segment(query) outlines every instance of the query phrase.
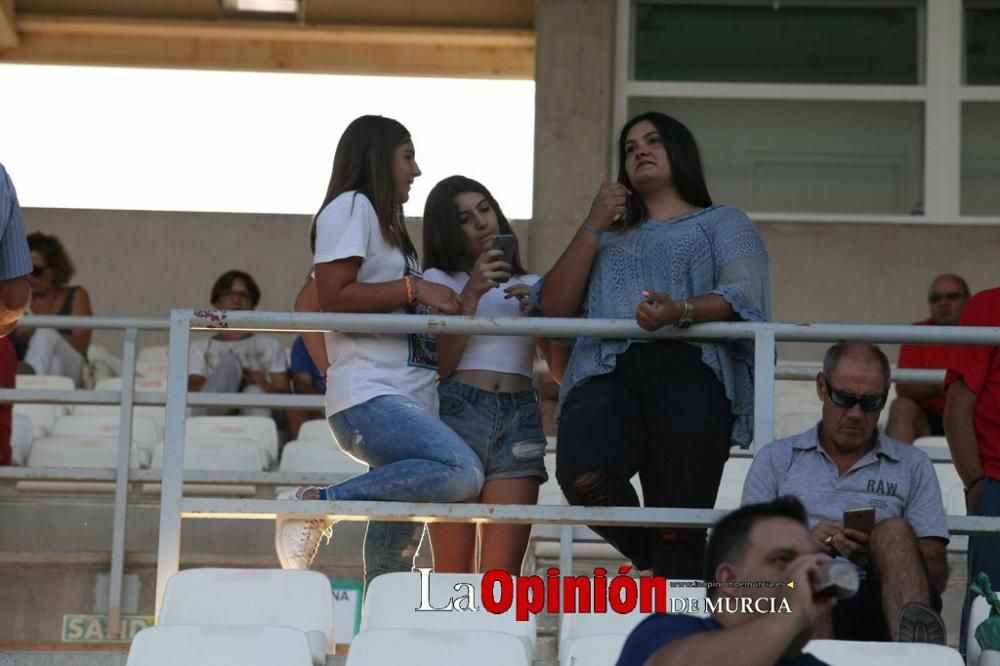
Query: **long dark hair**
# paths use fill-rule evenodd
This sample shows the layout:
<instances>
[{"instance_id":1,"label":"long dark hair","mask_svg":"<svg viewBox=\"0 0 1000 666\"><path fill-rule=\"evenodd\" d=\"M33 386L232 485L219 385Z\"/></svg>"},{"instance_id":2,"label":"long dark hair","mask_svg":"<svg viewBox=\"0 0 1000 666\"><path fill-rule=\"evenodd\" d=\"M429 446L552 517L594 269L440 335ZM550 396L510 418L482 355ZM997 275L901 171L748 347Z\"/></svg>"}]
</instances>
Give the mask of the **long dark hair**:
<instances>
[{"instance_id":1,"label":"long dark hair","mask_svg":"<svg viewBox=\"0 0 1000 666\"><path fill-rule=\"evenodd\" d=\"M75 273L75 267L66 250L57 236L38 232L34 232L27 235L27 241L30 251L35 251L41 253L52 271L52 285L58 288L67 285Z\"/></svg>"},{"instance_id":2,"label":"long dark hair","mask_svg":"<svg viewBox=\"0 0 1000 666\"><path fill-rule=\"evenodd\" d=\"M693 135L684 124L672 117L662 113L650 111L637 116L628 121L621 130L618 141L619 166L618 181L627 187L633 193L629 198L629 203L625 217L612 226L617 230L624 230L641 224L648 219L648 211L641 197L636 193L628 177L625 166L626 160L625 145L628 132L639 122L648 121L654 125L662 140L666 151L674 185L680 197L689 204L704 208L711 206L712 202L705 180L699 151Z\"/></svg>"},{"instance_id":3,"label":"long dark hair","mask_svg":"<svg viewBox=\"0 0 1000 666\"><path fill-rule=\"evenodd\" d=\"M389 244L415 260L416 250L404 226L401 202L397 201L393 172L393 158L397 147L410 139L410 133L402 124L391 118L373 115L366 115L357 118L350 123L339 140L334 157L331 175L326 195L313 221L311 232L311 246L315 247L316 219L325 207L343 192L355 191L367 197L375 209L383 239Z\"/></svg>"},{"instance_id":4,"label":"long dark hair","mask_svg":"<svg viewBox=\"0 0 1000 666\"><path fill-rule=\"evenodd\" d=\"M477 258L470 251L467 238L460 226L459 211L454 199L457 195L468 192L475 192L483 195L497 216L499 233L515 235L513 230L498 203L488 189L477 181L458 174L444 179L435 185L426 199L423 221L423 265L425 269L436 268L448 273L466 271ZM526 273L520 261L519 247L512 260L512 275L522 275Z\"/></svg>"}]
</instances>

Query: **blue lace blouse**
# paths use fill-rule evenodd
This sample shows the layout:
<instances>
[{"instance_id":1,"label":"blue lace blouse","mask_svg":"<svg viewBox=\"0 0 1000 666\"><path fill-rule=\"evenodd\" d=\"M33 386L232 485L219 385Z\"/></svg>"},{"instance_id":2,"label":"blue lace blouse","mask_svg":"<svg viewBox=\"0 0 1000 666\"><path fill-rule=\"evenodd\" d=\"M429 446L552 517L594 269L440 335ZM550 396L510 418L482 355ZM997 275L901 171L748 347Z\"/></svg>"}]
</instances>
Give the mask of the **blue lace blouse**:
<instances>
[{"instance_id":1,"label":"blue lace blouse","mask_svg":"<svg viewBox=\"0 0 1000 666\"><path fill-rule=\"evenodd\" d=\"M620 318L633 320L644 290L666 293L674 299L687 299L711 293L722 296L742 320L760 322L770 319L770 308L767 252L762 239L745 213L725 205L716 205L664 222L650 220L624 233L606 233L601 236L599 251L594 261L584 302L584 316L590 318ZM753 345L751 340L689 341L701 349L702 361L711 368L724 387L734 416L732 443L743 448L749 447L753 430ZM575 339L572 354L560 391L560 405L575 387L591 377L611 372L615 368L617 356L633 344L649 341L580 337ZM545 280L534 285L532 299L537 305Z\"/></svg>"}]
</instances>

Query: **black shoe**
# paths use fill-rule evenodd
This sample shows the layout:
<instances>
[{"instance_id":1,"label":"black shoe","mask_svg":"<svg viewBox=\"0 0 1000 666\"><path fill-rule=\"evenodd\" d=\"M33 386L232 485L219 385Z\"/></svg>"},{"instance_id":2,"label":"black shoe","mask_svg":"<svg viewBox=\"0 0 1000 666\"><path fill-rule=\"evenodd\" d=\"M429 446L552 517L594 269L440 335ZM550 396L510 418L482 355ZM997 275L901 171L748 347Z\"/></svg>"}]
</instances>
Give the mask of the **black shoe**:
<instances>
[{"instance_id":1,"label":"black shoe","mask_svg":"<svg viewBox=\"0 0 1000 666\"><path fill-rule=\"evenodd\" d=\"M900 613L897 630L897 642L928 643L942 645L946 645L946 630L944 622L940 615L929 606L919 602L910 602L903 607Z\"/></svg>"}]
</instances>

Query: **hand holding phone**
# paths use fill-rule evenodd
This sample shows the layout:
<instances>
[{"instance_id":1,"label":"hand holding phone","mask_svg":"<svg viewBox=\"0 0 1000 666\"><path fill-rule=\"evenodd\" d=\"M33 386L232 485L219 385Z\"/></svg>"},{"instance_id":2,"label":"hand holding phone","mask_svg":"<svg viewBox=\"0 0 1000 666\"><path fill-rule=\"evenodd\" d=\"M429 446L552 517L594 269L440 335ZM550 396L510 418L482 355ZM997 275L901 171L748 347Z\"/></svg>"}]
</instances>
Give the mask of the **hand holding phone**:
<instances>
[{"instance_id":1,"label":"hand holding phone","mask_svg":"<svg viewBox=\"0 0 1000 666\"><path fill-rule=\"evenodd\" d=\"M862 507L860 508L845 509L843 513L843 525L845 529L854 529L870 535L875 525L875 509L872 507Z\"/></svg>"},{"instance_id":2,"label":"hand holding phone","mask_svg":"<svg viewBox=\"0 0 1000 666\"><path fill-rule=\"evenodd\" d=\"M498 250L503 252L502 260L512 268L514 259L517 253L517 238L512 234L499 234L492 239L491 245L491 249ZM503 283L507 282L509 278L505 278L497 281Z\"/></svg>"}]
</instances>

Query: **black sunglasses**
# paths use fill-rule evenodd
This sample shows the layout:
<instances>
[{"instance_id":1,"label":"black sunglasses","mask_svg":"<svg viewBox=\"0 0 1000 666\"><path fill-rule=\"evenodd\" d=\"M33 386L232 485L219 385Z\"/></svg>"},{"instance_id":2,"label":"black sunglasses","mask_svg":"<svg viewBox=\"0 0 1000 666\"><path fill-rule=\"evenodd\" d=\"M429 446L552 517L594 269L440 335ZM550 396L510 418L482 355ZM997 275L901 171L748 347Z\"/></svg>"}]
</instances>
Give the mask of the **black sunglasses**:
<instances>
[{"instance_id":1,"label":"black sunglasses","mask_svg":"<svg viewBox=\"0 0 1000 666\"><path fill-rule=\"evenodd\" d=\"M942 300L956 301L962 299L963 294L959 292L949 292L947 293L933 293L928 296L928 301L931 303L936 303Z\"/></svg>"},{"instance_id":2,"label":"black sunglasses","mask_svg":"<svg viewBox=\"0 0 1000 666\"><path fill-rule=\"evenodd\" d=\"M50 266L33 266L32 268L31 275L36 278L41 276L45 271L49 270Z\"/></svg>"},{"instance_id":3,"label":"black sunglasses","mask_svg":"<svg viewBox=\"0 0 1000 666\"><path fill-rule=\"evenodd\" d=\"M825 381L827 392L834 404L841 408L848 409L859 403L863 412L874 412L883 408L887 399L887 393L881 394L864 395L860 396L850 392L833 387L828 377L823 375Z\"/></svg>"}]
</instances>

